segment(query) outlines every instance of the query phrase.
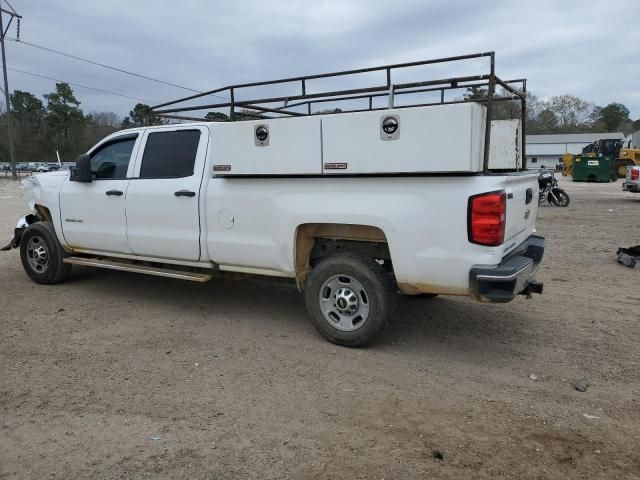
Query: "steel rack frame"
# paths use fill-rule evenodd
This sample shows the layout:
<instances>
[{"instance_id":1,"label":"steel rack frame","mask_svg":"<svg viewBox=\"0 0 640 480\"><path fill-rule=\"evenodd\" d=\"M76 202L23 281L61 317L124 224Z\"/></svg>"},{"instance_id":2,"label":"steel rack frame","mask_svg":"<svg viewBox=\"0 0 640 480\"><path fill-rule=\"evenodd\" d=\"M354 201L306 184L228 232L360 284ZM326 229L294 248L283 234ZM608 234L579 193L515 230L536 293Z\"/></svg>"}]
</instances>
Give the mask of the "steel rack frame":
<instances>
[{"instance_id":1,"label":"steel rack frame","mask_svg":"<svg viewBox=\"0 0 640 480\"><path fill-rule=\"evenodd\" d=\"M486 119L483 162L483 173L489 173L489 160L492 114L494 102L503 101L520 101L522 169L526 168L526 95L527 81L523 78L504 81L495 74L495 51L486 52L349 70L229 85L149 107L149 113L162 118L193 121L208 121L194 116L175 115L180 113L229 108L229 121L237 121L247 117L239 114L239 109L255 112L259 118L278 118L315 115L320 113L324 115L368 111L475 102L486 104ZM482 58L489 60L488 71L475 75L433 79L415 82L397 83L392 82L392 74L398 70L428 65L467 61ZM386 72L385 84L359 88L313 92L308 92L308 81L362 74L373 72ZM293 95L248 99L237 99L244 89L271 86L290 83L298 84L300 90ZM313 112L313 106L329 102L346 102L368 98L368 108L349 108L328 112ZM396 96L440 91L440 102L416 103L394 106ZM486 98L454 100L445 100L445 91L466 89L470 87L486 87L487 93ZM226 94L230 100L222 102L187 105L183 103ZM373 99L387 98L387 107L374 107ZM302 106L306 106L306 112L290 110ZM497 85L505 91L502 95L496 95ZM276 113L276 117L264 115Z\"/></svg>"}]
</instances>

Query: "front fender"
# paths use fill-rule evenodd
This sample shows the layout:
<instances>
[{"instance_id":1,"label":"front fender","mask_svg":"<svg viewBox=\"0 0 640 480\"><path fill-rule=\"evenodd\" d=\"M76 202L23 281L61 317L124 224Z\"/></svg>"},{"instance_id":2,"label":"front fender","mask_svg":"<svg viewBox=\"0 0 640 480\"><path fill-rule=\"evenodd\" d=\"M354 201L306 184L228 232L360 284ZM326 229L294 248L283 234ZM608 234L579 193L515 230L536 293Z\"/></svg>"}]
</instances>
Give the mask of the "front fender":
<instances>
[{"instance_id":1,"label":"front fender","mask_svg":"<svg viewBox=\"0 0 640 480\"><path fill-rule=\"evenodd\" d=\"M23 233L26 228L30 225L36 222L36 216L32 213L23 216L19 219L16 226L14 231L14 235L9 244L1 248L0 251L7 251L16 248L20 245L20 241Z\"/></svg>"}]
</instances>

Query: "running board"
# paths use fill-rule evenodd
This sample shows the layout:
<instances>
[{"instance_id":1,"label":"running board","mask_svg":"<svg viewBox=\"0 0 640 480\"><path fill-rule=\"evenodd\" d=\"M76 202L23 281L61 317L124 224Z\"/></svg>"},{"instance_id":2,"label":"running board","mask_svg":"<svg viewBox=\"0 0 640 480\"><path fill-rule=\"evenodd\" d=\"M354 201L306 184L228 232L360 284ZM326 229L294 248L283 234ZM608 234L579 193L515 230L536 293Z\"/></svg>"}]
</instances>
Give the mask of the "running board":
<instances>
[{"instance_id":1,"label":"running board","mask_svg":"<svg viewBox=\"0 0 640 480\"><path fill-rule=\"evenodd\" d=\"M201 282L209 281L212 277L211 274L178 270L166 268L162 268L108 260L79 257L65 257L63 263L116 270L139 273L163 277Z\"/></svg>"}]
</instances>

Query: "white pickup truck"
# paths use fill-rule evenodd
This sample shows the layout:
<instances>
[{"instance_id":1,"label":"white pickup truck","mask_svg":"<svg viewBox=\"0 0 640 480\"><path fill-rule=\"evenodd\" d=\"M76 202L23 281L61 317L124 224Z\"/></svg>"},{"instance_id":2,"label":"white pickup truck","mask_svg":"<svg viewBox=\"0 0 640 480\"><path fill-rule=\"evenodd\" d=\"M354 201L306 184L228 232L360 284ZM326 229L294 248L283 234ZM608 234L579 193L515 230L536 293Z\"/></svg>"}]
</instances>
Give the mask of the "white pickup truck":
<instances>
[{"instance_id":1,"label":"white pickup truck","mask_svg":"<svg viewBox=\"0 0 640 480\"><path fill-rule=\"evenodd\" d=\"M632 166L627 168L625 180L624 181L622 187L623 190L635 193L640 193L640 166Z\"/></svg>"},{"instance_id":2,"label":"white pickup truck","mask_svg":"<svg viewBox=\"0 0 640 480\"><path fill-rule=\"evenodd\" d=\"M391 317L396 292L411 295L462 295L486 302L509 302L519 294L541 293L543 287L533 279L544 252L544 238L534 235L537 206L537 173L523 170L522 124L518 121L490 122L491 99L483 103L444 101L424 106L394 107L392 99L410 87L391 84L389 107L359 111L322 115L291 115L288 105L277 108L263 98L230 105L232 118L237 105L264 117L248 121L186 123L129 129L110 135L80 157L74 170L37 174L23 181L31 213L20 219L8 248L19 248L24 269L35 283L58 284L70 275L72 265L93 266L203 282L228 272L292 278L304 294L311 320L322 335L338 345L357 346L368 344ZM487 77L489 89L504 83L493 72ZM449 78L440 89L463 88L465 79L452 84ZM296 98L310 100L303 83L303 93ZM266 118L265 112L275 113L284 118ZM156 111L165 116L182 110ZM520 100L515 89L509 97Z\"/></svg>"}]
</instances>

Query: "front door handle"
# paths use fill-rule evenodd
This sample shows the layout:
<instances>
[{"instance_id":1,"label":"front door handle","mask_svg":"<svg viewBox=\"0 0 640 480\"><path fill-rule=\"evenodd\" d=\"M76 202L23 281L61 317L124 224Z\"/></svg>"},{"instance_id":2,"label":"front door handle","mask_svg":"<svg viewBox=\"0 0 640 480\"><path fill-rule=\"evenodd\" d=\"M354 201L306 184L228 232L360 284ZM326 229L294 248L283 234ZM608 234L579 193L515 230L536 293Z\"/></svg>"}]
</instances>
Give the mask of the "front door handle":
<instances>
[{"instance_id":1,"label":"front door handle","mask_svg":"<svg viewBox=\"0 0 640 480\"><path fill-rule=\"evenodd\" d=\"M113 196L121 196L123 195L123 191L113 189L106 192L106 195Z\"/></svg>"},{"instance_id":2,"label":"front door handle","mask_svg":"<svg viewBox=\"0 0 640 480\"><path fill-rule=\"evenodd\" d=\"M196 195L195 192L187 190L179 190L174 193L175 196L178 197L184 196L185 197L193 197Z\"/></svg>"}]
</instances>

